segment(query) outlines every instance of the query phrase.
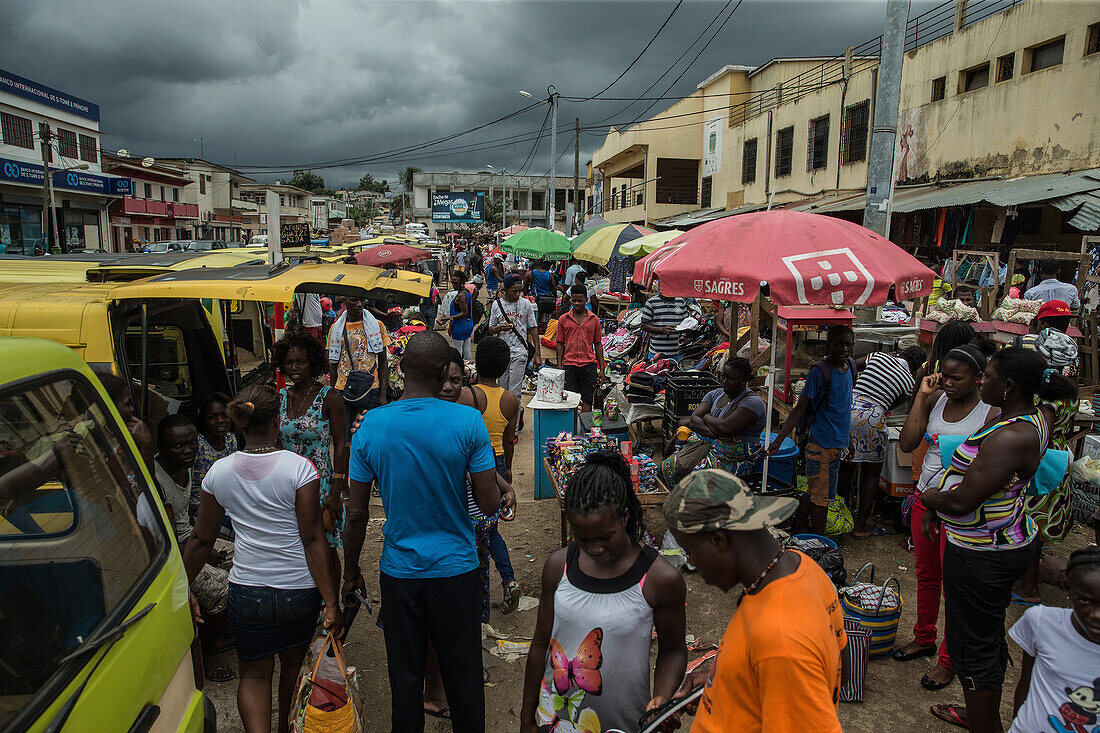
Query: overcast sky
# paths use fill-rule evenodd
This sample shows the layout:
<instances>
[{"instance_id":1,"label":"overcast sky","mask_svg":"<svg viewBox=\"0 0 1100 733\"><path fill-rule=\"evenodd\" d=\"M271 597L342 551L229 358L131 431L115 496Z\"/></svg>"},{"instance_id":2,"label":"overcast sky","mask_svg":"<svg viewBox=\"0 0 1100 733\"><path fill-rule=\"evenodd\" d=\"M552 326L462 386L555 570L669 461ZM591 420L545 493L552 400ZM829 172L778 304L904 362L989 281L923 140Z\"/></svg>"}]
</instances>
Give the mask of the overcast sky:
<instances>
[{"instance_id":1,"label":"overcast sky","mask_svg":"<svg viewBox=\"0 0 1100 733\"><path fill-rule=\"evenodd\" d=\"M512 113L532 103L516 93L520 88L545 98L548 83L564 95L582 97L599 91L627 67L675 6L675 0L613 1L395 2L332 0L190 0L181 4L155 0L5 0L5 42L0 48L0 68L100 104L104 148L125 147L138 156L200 156L199 137L207 159L221 164L299 166L373 156L443 138ZM689 95L698 83L725 64L760 64L776 56L833 55L882 33L886 0L809 1L745 0L721 32L670 91L665 91L701 48L701 42L646 96ZM545 104L428 150L404 153L376 162L316 170L332 188L355 182L364 171L395 183L398 170L409 164L436 171L482 171L487 163L517 171L532 152L533 141L488 142L510 136L534 137L544 119ZM638 97L690 46L726 3L686 0L650 49L604 97ZM627 123L651 104L616 101L560 102L559 127L579 116L585 130L581 137L581 166L601 143L608 119ZM529 173L543 175L551 168L548 135L527 167ZM558 164L559 175L572 174L572 149ZM558 153L572 144L572 130L558 136ZM439 150L478 144L498 146L486 150ZM254 174L262 180L290 177L290 173ZM650 116L674 101L658 101ZM914 14L932 4L914 3Z\"/></svg>"}]
</instances>

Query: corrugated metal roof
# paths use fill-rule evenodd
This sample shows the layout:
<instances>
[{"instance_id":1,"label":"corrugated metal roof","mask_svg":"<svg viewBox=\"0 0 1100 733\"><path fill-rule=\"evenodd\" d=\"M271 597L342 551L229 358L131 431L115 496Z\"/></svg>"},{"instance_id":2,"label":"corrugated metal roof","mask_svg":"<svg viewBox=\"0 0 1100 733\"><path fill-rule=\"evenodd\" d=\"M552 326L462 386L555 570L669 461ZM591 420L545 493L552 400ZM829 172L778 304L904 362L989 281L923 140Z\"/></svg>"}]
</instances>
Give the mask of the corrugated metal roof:
<instances>
[{"instance_id":1,"label":"corrugated metal roof","mask_svg":"<svg viewBox=\"0 0 1100 733\"><path fill-rule=\"evenodd\" d=\"M1009 206L1048 200L1100 189L1100 169L1060 174L1046 174L1003 180L978 181L951 185L938 184L922 188L899 189L895 192L892 210L897 214L927 209L975 204L983 201L999 206Z\"/></svg>"},{"instance_id":2,"label":"corrugated metal roof","mask_svg":"<svg viewBox=\"0 0 1100 733\"><path fill-rule=\"evenodd\" d=\"M784 206L789 210L813 213L824 213L861 210L865 208L866 197L864 193L852 194L848 193L841 195L829 194L806 201L801 202L793 206Z\"/></svg>"},{"instance_id":3,"label":"corrugated metal roof","mask_svg":"<svg viewBox=\"0 0 1100 733\"><path fill-rule=\"evenodd\" d=\"M1063 211L1077 211L1068 221L1069 224L1083 231L1095 231L1100 229L1100 190L1053 199L1050 203Z\"/></svg>"},{"instance_id":4,"label":"corrugated metal roof","mask_svg":"<svg viewBox=\"0 0 1100 733\"><path fill-rule=\"evenodd\" d=\"M761 210L767 208L766 204L752 204L728 210L724 208L715 208L698 210L684 214L680 214L656 220L652 223L656 226L680 228L692 226L721 218L738 214Z\"/></svg>"}]
</instances>

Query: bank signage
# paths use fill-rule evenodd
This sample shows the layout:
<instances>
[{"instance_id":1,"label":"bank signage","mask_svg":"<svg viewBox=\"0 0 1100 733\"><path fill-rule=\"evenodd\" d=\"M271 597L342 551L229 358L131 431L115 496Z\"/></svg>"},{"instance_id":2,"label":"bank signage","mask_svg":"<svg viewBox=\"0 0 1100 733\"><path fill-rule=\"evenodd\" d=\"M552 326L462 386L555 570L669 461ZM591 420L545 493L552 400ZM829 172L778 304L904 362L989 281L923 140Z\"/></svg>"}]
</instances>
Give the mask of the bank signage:
<instances>
[{"instance_id":1,"label":"bank signage","mask_svg":"<svg viewBox=\"0 0 1100 733\"><path fill-rule=\"evenodd\" d=\"M51 183L54 188L106 195L131 195L133 190L132 179L108 177L81 171L51 171ZM29 185L41 186L43 182L43 166L0 157L0 180Z\"/></svg>"},{"instance_id":2,"label":"bank signage","mask_svg":"<svg viewBox=\"0 0 1100 733\"><path fill-rule=\"evenodd\" d=\"M483 222L484 202L484 193L454 192L433 192L432 197L432 221L446 223L479 223Z\"/></svg>"},{"instance_id":3,"label":"bank signage","mask_svg":"<svg viewBox=\"0 0 1100 733\"><path fill-rule=\"evenodd\" d=\"M100 113L98 105L37 83L4 70L0 69L0 90L42 104L91 120L98 123L100 119Z\"/></svg>"}]
</instances>

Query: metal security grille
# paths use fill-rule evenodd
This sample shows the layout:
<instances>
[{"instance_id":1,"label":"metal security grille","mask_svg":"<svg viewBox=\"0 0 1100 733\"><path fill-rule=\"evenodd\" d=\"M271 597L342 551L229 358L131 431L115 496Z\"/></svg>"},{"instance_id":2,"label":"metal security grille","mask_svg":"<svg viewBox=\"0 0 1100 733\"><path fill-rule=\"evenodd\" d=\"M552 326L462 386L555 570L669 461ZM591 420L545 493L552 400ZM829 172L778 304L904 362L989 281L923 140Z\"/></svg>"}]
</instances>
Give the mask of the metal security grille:
<instances>
[{"instance_id":1,"label":"metal security grille","mask_svg":"<svg viewBox=\"0 0 1100 733\"><path fill-rule=\"evenodd\" d=\"M744 142L743 147L742 172L741 179L743 184L755 182L756 178L757 158L757 138L753 138Z\"/></svg>"},{"instance_id":2,"label":"metal security grille","mask_svg":"<svg viewBox=\"0 0 1100 733\"><path fill-rule=\"evenodd\" d=\"M869 100L865 100L845 108L842 124L841 141L841 161L845 164L866 161L869 118Z\"/></svg>"},{"instance_id":3,"label":"metal security grille","mask_svg":"<svg viewBox=\"0 0 1100 733\"><path fill-rule=\"evenodd\" d=\"M31 123L30 119L20 117L7 113L0 113L0 129L3 134L3 143L34 150L34 144Z\"/></svg>"},{"instance_id":4,"label":"metal security grille","mask_svg":"<svg viewBox=\"0 0 1100 733\"><path fill-rule=\"evenodd\" d=\"M712 176L702 177L701 186L700 207L704 209L711 207L712 181Z\"/></svg>"},{"instance_id":5,"label":"metal security grille","mask_svg":"<svg viewBox=\"0 0 1100 733\"><path fill-rule=\"evenodd\" d=\"M810 121L808 128L807 163L807 171L810 171L827 167L828 157L829 116L825 115Z\"/></svg>"},{"instance_id":6,"label":"metal security grille","mask_svg":"<svg viewBox=\"0 0 1100 733\"><path fill-rule=\"evenodd\" d=\"M63 157L76 160L78 156L78 146L76 133L70 130L58 129L57 134L59 154Z\"/></svg>"},{"instance_id":7,"label":"metal security grille","mask_svg":"<svg viewBox=\"0 0 1100 733\"><path fill-rule=\"evenodd\" d=\"M776 148L775 171L777 177L791 175L793 150L793 140L794 128L791 126L777 131L776 140Z\"/></svg>"}]
</instances>

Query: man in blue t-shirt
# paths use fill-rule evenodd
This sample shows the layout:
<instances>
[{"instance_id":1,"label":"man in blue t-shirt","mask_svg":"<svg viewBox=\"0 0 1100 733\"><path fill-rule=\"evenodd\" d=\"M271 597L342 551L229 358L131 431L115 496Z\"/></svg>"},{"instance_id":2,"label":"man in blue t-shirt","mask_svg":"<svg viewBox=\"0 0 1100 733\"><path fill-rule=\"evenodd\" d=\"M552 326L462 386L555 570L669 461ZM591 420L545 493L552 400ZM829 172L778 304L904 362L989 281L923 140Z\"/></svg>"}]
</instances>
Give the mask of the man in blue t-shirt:
<instances>
[{"instance_id":1,"label":"man in blue t-shirt","mask_svg":"<svg viewBox=\"0 0 1100 733\"><path fill-rule=\"evenodd\" d=\"M847 325L835 325L828 330L825 361L831 377L827 381L825 371L818 363L811 367L799 399L768 449L768 454L775 454L784 440L809 412L813 421L809 428L805 454L808 489L795 520L795 527L803 525L808 510L813 534L824 535L828 509L837 492L838 474L842 456L850 441L852 394L856 377L852 355L854 351L854 333Z\"/></svg>"},{"instance_id":2,"label":"man in blue t-shirt","mask_svg":"<svg viewBox=\"0 0 1100 733\"><path fill-rule=\"evenodd\" d=\"M409 337L401 362L406 384L401 399L366 413L352 440L349 472L350 492L343 538L345 568L342 595L366 588L359 562L365 535L372 482L377 482L386 516L379 582L391 694L392 730L423 730L423 691L427 641L435 648L455 730L484 731L484 696L482 676L478 558L467 502L466 475L470 475L476 504L488 516L496 513L504 497L497 485L495 459L483 418L476 409L438 399L450 363L450 348L442 334L426 330ZM514 494L508 494L508 504L514 504Z\"/></svg>"}]
</instances>

